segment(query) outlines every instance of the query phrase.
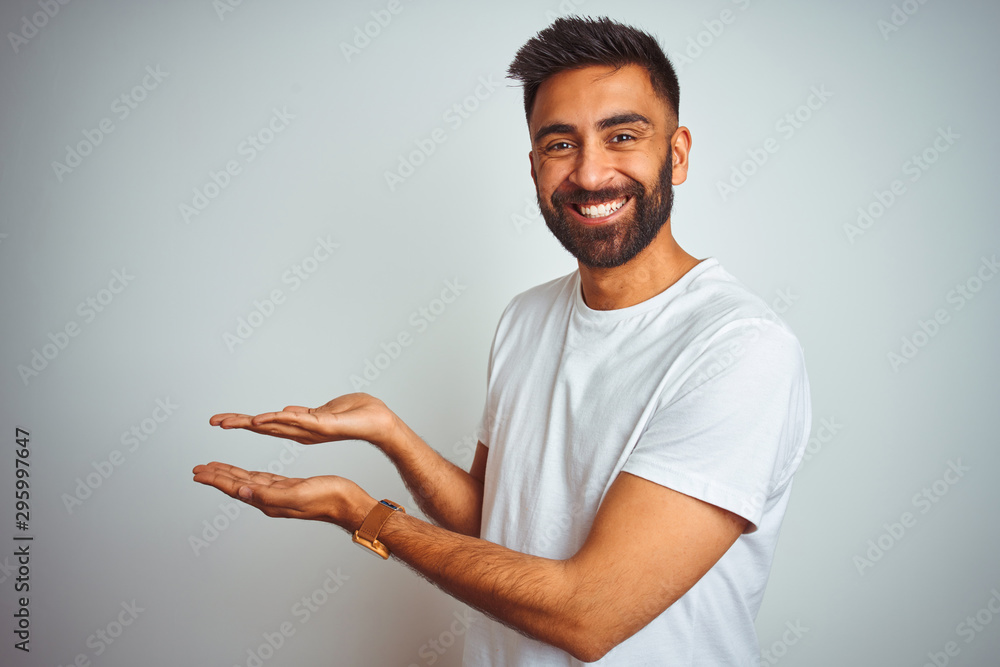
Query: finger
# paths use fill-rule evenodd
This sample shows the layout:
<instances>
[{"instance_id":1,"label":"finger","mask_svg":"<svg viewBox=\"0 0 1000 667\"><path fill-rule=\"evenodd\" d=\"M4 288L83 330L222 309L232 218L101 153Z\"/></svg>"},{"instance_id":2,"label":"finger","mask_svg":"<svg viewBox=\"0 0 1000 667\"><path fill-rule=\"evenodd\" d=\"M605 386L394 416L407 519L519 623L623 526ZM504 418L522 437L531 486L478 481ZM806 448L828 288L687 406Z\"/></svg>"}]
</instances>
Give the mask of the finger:
<instances>
[{"instance_id":1,"label":"finger","mask_svg":"<svg viewBox=\"0 0 1000 667\"><path fill-rule=\"evenodd\" d=\"M210 419L210 424L215 425L224 419L233 417L246 416L242 413L220 413L213 415Z\"/></svg>"},{"instance_id":2,"label":"finger","mask_svg":"<svg viewBox=\"0 0 1000 667\"><path fill-rule=\"evenodd\" d=\"M220 483L239 484L255 484L266 485L290 482L288 477L264 471L248 471L238 467L222 463L214 462L209 464L196 466L193 470L197 481L202 481L196 477L201 474L203 479L208 479L207 475L214 475L213 480Z\"/></svg>"},{"instance_id":3,"label":"finger","mask_svg":"<svg viewBox=\"0 0 1000 667\"><path fill-rule=\"evenodd\" d=\"M308 410L304 412L293 411L289 412L285 411L259 414L251 419L254 426L269 424L278 424L314 435L321 434L328 434L329 428L324 429L317 415ZM336 415L325 413L324 416L326 420L336 419Z\"/></svg>"},{"instance_id":4,"label":"finger","mask_svg":"<svg viewBox=\"0 0 1000 667\"><path fill-rule=\"evenodd\" d=\"M231 417L238 416L240 413L219 413L210 417L210 425L214 426L219 424L223 419Z\"/></svg>"},{"instance_id":5,"label":"finger","mask_svg":"<svg viewBox=\"0 0 1000 667\"><path fill-rule=\"evenodd\" d=\"M208 471L195 476L195 480L218 489L232 498L257 508L263 513L270 517L301 518L305 513L288 505L287 497L281 494L269 493L270 485L250 483L243 479L234 478L223 472L214 472Z\"/></svg>"},{"instance_id":6,"label":"finger","mask_svg":"<svg viewBox=\"0 0 1000 667\"><path fill-rule=\"evenodd\" d=\"M303 427L306 423L303 419L308 420L312 416L312 423L315 424L319 421L310 413L308 408L304 410L286 410L275 412L262 413L255 416L251 420L254 425L259 425L271 423L278 423L298 426Z\"/></svg>"},{"instance_id":7,"label":"finger","mask_svg":"<svg viewBox=\"0 0 1000 667\"><path fill-rule=\"evenodd\" d=\"M304 516L304 512L294 507L291 494L283 493L284 489L278 490L268 484L263 484L240 482L223 489L230 496L256 508L269 517L300 518Z\"/></svg>"},{"instance_id":8,"label":"finger","mask_svg":"<svg viewBox=\"0 0 1000 667\"><path fill-rule=\"evenodd\" d=\"M297 426L286 424L279 422L270 422L261 424L251 424L241 427L260 434L295 440L304 444L314 444L320 441L316 432Z\"/></svg>"},{"instance_id":9,"label":"finger","mask_svg":"<svg viewBox=\"0 0 1000 667\"><path fill-rule=\"evenodd\" d=\"M275 476L270 473L254 471L247 471L239 467L220 463L215 463L195 469L194 481L214 487L234 498L238 497L239 488L247 484L256 484L267 485L273 483L280 483L285 478L274 479Z\"/></svg>"},{"instance_id":10,"label":"finger","mask_svg":"<svg viewBox=\"0 0 1000 667\"><path fill-rule=\"evenodd\" d=\"M245 484L237 488L237 497L241 500L257 507L270 516L283 516L293 518L298 518L306 513L296 508L298 495L294 489L258 484Z\"/></svg>"},{"instance_id":11,"label":"finger","mask_svg":"<svg viewBox=\"0 0 1000 667\"><path fill-rule=\"evenodd\" d=\"M258 426L252 421L257 418L250 415L231 413L226 413L213 416L209 423L216 425L224 429L240 428L261 434L295 440L303 444L315 444L318 440L315 434L307 430L279 423L263 426ZM292 414L290 413L265 413L269 414Z\"/></svg>"},{"instance_id":12,"label":"finger","mask_svg":"<svg viewBox=\"0 0 1000 667\"><path fill-rule=\"evenodd\" d=\"M285 407L281 412L298 412L302 413L303 412L308 413L311 409L303 406L290 405Z\"/></svg>"},{"instance_id":13,"label":"finger","mask_svg":"<svg viewBox=\"0 0 1000 667\"><path fill-rule=\"evenodd\" d=\"M234 476L223 470L221 470L205 467L206 468L195 472L193 480L198 483L213 487L234 498L238 497L238 492L241 486L247 483L246 479Z\"/></svg>"},{"instance_id":14,"label":"finger","mask_svg":"<svg viewBox=\"0 0 1000 667\"><path fill-rule=\"evenodd\" d=\"M255 484L271 484L279 482L287 481L287 477L264 471L250 471L246 479Z\"/></svg>"},{"instance_id":15,"label":"finger","mask_svg":"<svg viewBox=\"0 0 1000 667\"><path fill-rule=\"evenodd\" d=\"M236 428L245 428L251 424L252 416L238 413L224 413L213 416L210 420L210 425L220 426L225 429Z\"/></svg>"},{"instance_id":16,"label":"finger","mask_svg":"<svg viewBox=\"0 0 1000 667\"><path fill-rule=\"evenodd\" d=\"M195 467L194 472L198 472L198 469L201 468L207 471L245 478L251 473L251 472L233 465L215 461L206 464Z\"/></svg>"}]
</instances>

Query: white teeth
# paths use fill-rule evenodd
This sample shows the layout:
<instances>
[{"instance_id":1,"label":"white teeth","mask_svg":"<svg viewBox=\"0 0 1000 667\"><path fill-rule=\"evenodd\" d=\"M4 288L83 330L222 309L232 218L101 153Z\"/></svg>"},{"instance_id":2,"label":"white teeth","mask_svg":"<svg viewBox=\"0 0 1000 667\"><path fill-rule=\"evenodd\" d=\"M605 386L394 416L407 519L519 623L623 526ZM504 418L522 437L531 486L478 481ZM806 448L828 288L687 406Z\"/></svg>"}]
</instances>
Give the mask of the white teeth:
<instances>
[{"instance_id":1,"label":"white teeth","mask_svg":"<svg viewBox=\"0 0 1000 667\"><path fill-rule=\"evenodd\" d=\"M618 201L603 203L598 205L588 206L580 206L580 211L585 217L594 218L598 218L607 216L621 208L627 200L624 198Z\"/></svg>"}]
</instances>

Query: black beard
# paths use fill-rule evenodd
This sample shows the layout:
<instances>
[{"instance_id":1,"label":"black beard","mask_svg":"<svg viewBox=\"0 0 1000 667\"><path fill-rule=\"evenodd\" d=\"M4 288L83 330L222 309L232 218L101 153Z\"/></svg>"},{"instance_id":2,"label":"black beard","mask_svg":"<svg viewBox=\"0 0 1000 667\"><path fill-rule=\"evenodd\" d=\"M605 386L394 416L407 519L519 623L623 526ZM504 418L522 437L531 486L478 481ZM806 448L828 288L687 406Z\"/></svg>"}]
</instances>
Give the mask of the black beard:
<instances>
[{"instance_id":1,"label":"black beard","mask_svg":"<svg viewBox=\"0 0 1000 667\"><path fill-rule=\"evenodd\" d=\"M580 263L593 268L611 268L625 264L650 245L670 216L673 202L672 175L672 156L670 151L659 173L657 187L649 194L641 183L633 179L621 187L594 191L578 189L571 192L555 191L551 197L551 205L545 205L536 191L541 212L547 226L559 241ZM605 226L588 227L571 218L564 208L566 204L591 204L619 199L625 195L634 200L632 215Z\"/></svg>"}]
</instances>

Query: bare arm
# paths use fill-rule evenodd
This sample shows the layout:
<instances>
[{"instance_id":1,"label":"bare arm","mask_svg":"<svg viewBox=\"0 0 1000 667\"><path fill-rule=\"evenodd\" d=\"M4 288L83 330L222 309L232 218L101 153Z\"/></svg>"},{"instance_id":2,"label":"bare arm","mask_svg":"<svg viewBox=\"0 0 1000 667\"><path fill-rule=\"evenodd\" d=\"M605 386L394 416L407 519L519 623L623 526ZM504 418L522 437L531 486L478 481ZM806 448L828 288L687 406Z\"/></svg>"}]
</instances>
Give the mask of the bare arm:
<instances>
[{"instance_id":1,"label":"bare arm","mask_svg":"<svg viewBox=\"0 0 1000 667\"><path fill-rule=\"evenodd\" d=\"M624 472L611 487L600 508L584 545L571 559L560 561L519 553L496 544L428 524L412 516L396 513L390 516L378 537L398 558L450 594L523 633L560 648L583 661L593 661L649 623L684 594L716 563L748 526L746 520L717 507ZM316 477L298 481L264 473L253 473L222 464L195 467L195 481L210 485L273 516L321 520L337 524L349 531L354 531L377 501L351 481L337 477Z\"/></svg>"},{"instance_id":2,"label":"bare arm","mask_svg":"<svg viewBox=\"0 0 1000 667\"><path fill-rule=\"evenodd\" d=\"M586 662L597 660L612 648L634 634L686 593L722 556L746 528L747 521L724 510L624 472L610 488L584 545L571 559L559 561L522 554L486 541L459 537L402 514L392 515L379 538L399 558L449 593L523 633L560 648Z\"/></svg>"},{"instance_id":3,"label":"bare arm","mask_svg":"<svg viewBox=\"0 0 1000 667\"><path fill-rule=\"evenodd\" d=\"M399 419L399 435L390 443L379 446L396 467L407 488L422 511L437 524L451 531L473 537L480 537L485 471L488 449L481 442L477 443L476 455L468 473L447 460L425 442Z\"/></svg>"}]
</instances>

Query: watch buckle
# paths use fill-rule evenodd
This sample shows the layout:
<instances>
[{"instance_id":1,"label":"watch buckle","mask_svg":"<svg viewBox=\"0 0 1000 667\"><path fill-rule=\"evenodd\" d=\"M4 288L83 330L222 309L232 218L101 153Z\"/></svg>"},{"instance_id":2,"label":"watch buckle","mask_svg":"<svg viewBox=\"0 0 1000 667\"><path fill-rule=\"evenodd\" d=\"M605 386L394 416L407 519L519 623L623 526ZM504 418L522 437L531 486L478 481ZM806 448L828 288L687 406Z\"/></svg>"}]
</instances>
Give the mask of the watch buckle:
<instances>
[{"instance_id":1,"label":"watch buckle","mask_svg":"<svg viewBox=\"0 0 1000 667\"><path fill-rule=\"evenodd\" d=\"M389 549L377 539L370 541L360 536L358 531L354 531L352 538L352 541L372 551L387 560L389 557Z\"/></svg>"}]
</instances>

